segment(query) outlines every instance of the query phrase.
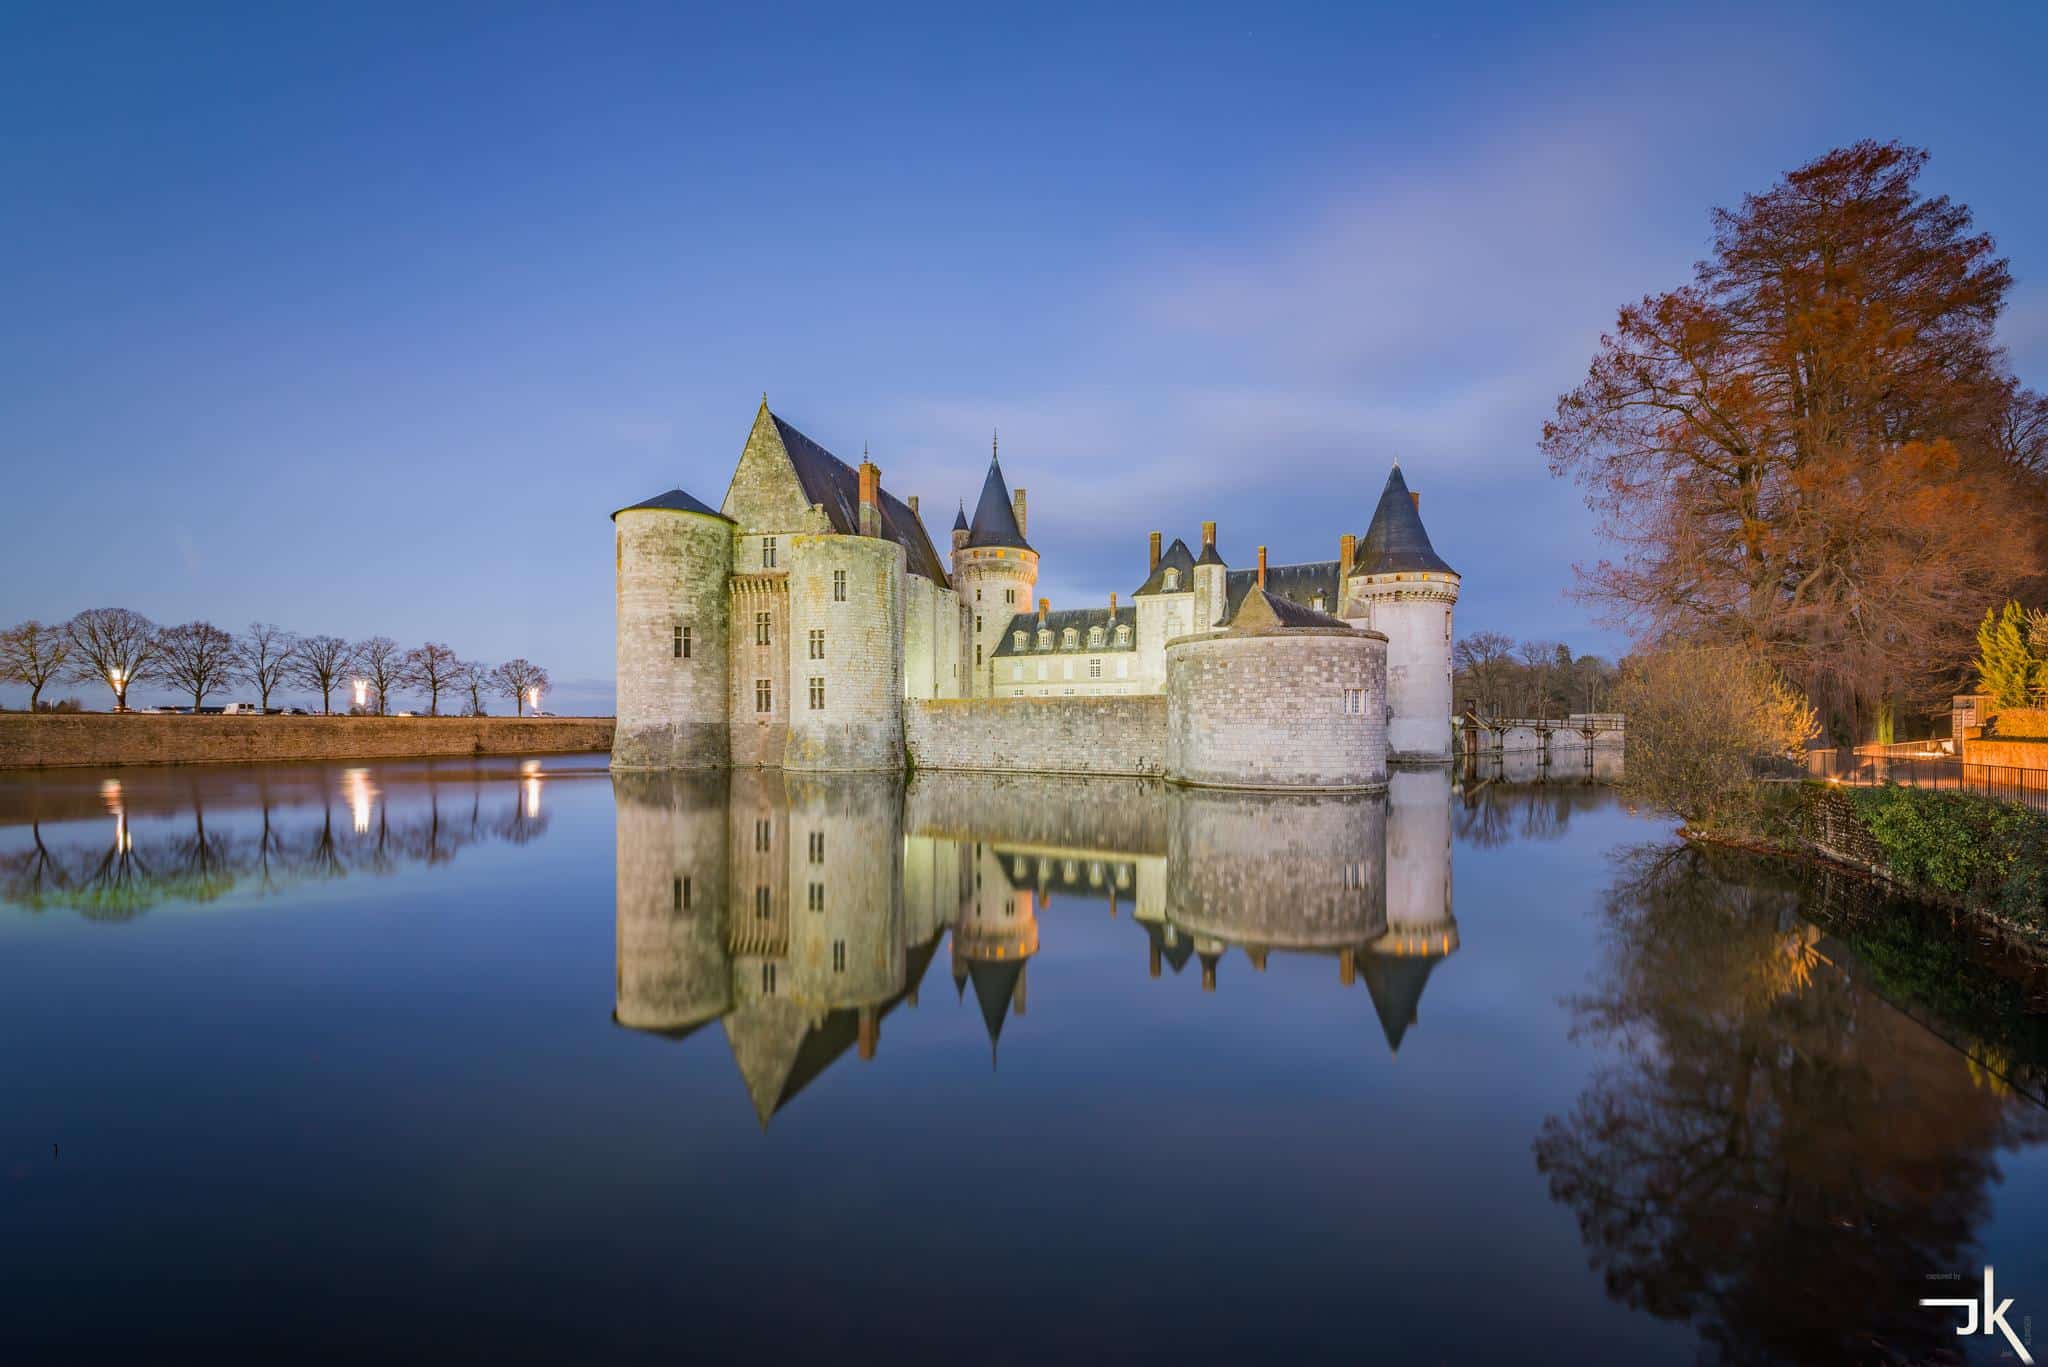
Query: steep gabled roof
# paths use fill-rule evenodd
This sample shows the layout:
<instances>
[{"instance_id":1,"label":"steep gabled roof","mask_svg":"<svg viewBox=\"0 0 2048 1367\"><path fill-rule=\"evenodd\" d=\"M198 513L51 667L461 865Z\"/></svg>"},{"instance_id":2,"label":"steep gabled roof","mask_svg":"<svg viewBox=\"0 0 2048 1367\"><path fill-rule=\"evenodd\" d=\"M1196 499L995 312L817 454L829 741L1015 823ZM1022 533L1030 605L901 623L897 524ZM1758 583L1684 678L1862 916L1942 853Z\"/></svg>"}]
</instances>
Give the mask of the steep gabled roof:
<instances>
[{"instance_id":1,"label":"steep gabled roof","mask_svg":"<svg viewBox=\"0 0 2048 1367\"><path fill-rule=\"evenodd\" d=\"M677 487L641 502L615 511L611 516L615 519L620 512L653 509L702 514L730 522L733 521L717 509L709 506Z\"/></svg>"},{"instance_id":2,"label":"steep gabled roof","mask_svg":"<svg viewBox=\"0 0 2048 1367\"><path fill-rule=\"evenodd\" d=\"M823 508L835 532L851 536L859 532L859 473L770 410L769 415L808 501ZM880 493L881 537L894 541L905 549L907 571L944 588L950 582L918 516L884 488Z\"/></svg>"},{"instance_id":3,"label":"steep gabled roof","mask_svg":"<svg viewBox=\"0 0 2048 1367\"><path fill-rule=\"evenodd\" d=\"M1398 464L1393 465L1367 533L1359 543L1351 573L1370 574L1425 571L1456 573L1435 553Z\"/></svg>"},{"instance_id":4,"label":"steep gabled roof","mask_svg":"<svg viewBox=\"0 0 2048 1367\"><path fill-rule=\"evenodd\" d=\"M969 547L1011 547L1021 549L1031 549L1016 521L1013 504L997 460L992 458L970 527Z\"/></svg>"},{"instance_id":5,"label":"steep gabled roof","mask_svg":"<svg viewBox=\"0 0 2048 1367\"><path fill-rule=\"evenodd\" d=\"M1297 564L1268 566L1266 590L1269 595L1313 609L1317 597L1321 596L1325 605L1322 611L1336 612L1342 604L1342 581L1337 560ZM1257 571L1253 569L1229 571L1226 576L1226 601L1224 620L1230 620L1257 582Z\"/></svg>"},{"instance_id":6,"label":"steep gabled roof","mask_svg":"<svg viewBox=\"0 0 2048 1367\"><path fill-rule=\"evenodd\" d=\"M1174 592L1193 592L1192 570L1197 562L1182 538L1175 538L1143 584L1133 593L1132 597L1163 592L1161 585L1166 569L1177 569L1181 572L1180 586Z\"/></svg>"},{"instance_id":7,"label":"steep gabled roof","mask_svg":"<svg viewBox=\"0 0 2048 1367\"><path fill-rule=\"evenodd\" d=\"M1351 631L1349 624L1333 615L1293 602L1254 585L1225 625L1233 631L1263 631L1304 628Z\"/></svg>"}]
</instances>

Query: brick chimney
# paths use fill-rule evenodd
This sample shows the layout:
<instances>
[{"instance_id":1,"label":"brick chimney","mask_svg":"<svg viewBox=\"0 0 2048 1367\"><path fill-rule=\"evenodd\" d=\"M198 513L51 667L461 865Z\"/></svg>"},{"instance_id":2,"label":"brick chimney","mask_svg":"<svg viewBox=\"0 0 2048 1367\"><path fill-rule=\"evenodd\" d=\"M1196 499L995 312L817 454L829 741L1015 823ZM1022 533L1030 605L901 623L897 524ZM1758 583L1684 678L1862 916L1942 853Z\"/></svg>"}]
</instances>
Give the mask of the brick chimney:
<instances>
[{"instance_id":1,"label":"brick chimney","mask_svg":"<svg viewBox=\"0 0 2048 1367\"><path fill-rule=\"evenodd\" d=\"M1267 577L1267 546L1259 545L1257 552L1257 585L1262 590L1266 587Z\"/></svg>"},{"instance_id":2,"label":"brick chimney","mask_svg":"<svg viewBox=\"0 0 2048 1367\"><path fill-rule=\"evenodd\" d=\"M865 458L859 468L859 535L877 537L881 532L881 522L879 500L879 468Z\"/></svg>"},{"instance_id":3,"label":"brick chimney","mask_svg":"<svg viewBox=\"0 0 2048 1367\"><path fill-rule=\"evenodd\" d=\"M1041 627L1045 625L1049 611L1049 598L1041 597L1038 601L1038 620Z\"/></svg>"},{"instance_id":4,"label":"brick chimney","mask_svg":"<svg viewBox=\"0 0 2048 1367\"><path fill-rule=\"evenodd\" d=\"M1114 624L1118 609L1118 594L1113 590L1109 595L1109 609L1112 627Z\"/></svg>"},{"instance_id":5,"label":"brick chimney","mask_svg":"<svg viewBox=\"0 0 2048 1367\"><path fill-rule=\"evenodd\" d=\"M1149 547L1148 574L1157 568L1161 555L1161 533L1153 530L1149 535Z\"/></svg>"},{"instance_id":6,"label":"brick chimney","mask_svg":"<svg viewBox=\"0 0 2048 1367\"><path fill-rule=\"evenodd\" d=\"M857 1056L864 1061L871 1060L876 1056L879 1036L879 1020L873 1007L863 1007L857 1015Z\"/></svg>"},{"instance_id":7,"label":"brick chimney","mask_svg":"<svg viewBox=\"0 0 2048 1367\"><path fill-rule=\"evenodd\" d=\"M1420 495L1419 491L1411 491L1411 499L1414 510L1419 513L1420 499Z\"/></svg>"},{"instance_id":8,"label":"brick chimney","mask_svg":"<svg viewBox=\"0 0 2048 1367\"><path fill-rule=\"evenodd\" d=\"M906 501L908 507L914 518L919 516L919 497L916 495L910 495Z\"/></svg>"},{"instance_id":9,"label":"brick chimney","mask_svg":"<svg viewBox=\"0 0 2048 1367\"><path fill-rule=\"evenodd\" d=\"M1205 521L1201 525L1203 549L1206 551L1215 549L1216 540L1217 523L1213 521Z\"/></svg>"},{"instance_id":10,"label":"brick chimney","mask_svg":"<svg viewBox=\"0 0 2048 1367\"><path fill-rule=\"evenodd\" d=\"M1020 487L1013 492L1013 512L1020 536L1026 536L1026 490Z\"/></svg>"},{"instance_id":11,"label":"brick chimney","mask_svg":"<svg viewBox=\"0 0 2048 1367\"><path fill-rule=\"evenodd\" d=\"M1352 571L1356 555L1357 539L1355 535L1346 533L1340 537L1340 576L1348 576Z\"/></svg>"}]
</instances>

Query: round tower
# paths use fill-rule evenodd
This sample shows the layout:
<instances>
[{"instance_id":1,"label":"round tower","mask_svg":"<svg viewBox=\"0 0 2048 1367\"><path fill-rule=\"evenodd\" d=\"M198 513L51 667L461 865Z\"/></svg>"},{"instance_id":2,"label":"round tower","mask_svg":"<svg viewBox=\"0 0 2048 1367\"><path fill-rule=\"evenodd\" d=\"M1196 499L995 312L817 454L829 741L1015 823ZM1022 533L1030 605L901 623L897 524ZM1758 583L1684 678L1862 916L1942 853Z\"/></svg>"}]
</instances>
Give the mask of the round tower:
<instances>
[{"instance_id":1,"label":"round tower","mask_svg":"<svg viewBox=\"0 0 2048 1367\"><path fill-rule=\"evenodd\" d=\"M1166 779L1189 785L1245 788L1376 789L1387 782L1385 715L1386 636L1269 594L1263 586L1253 586L1224 630L1176 638L1166 646L1167 739Z\"/></svg>"},{"instance_id":2,"label":"round tower","mask_svg":"<svg viewBox=\"0 0 2048 1367\"><path fill-rule=\"evenodd\" d=\"M1410 493L1397 463L1391 470L1370 527L1346 568L1345 619L1385 635L1387 642L1388 757L1394 762L1449 763L1451 756L1453 610L1460 591L1460 576L1434 552L1419 515L1419 494Z\"/></svg>"},{"instance_id":3,"label":"round tower","mask_svg":"<svg viewBox=\"0 0 2048 1367\"><path fill-rule=\"evenodd\" d=\"M789 725L782 766L787 770L903 771L903 636L905 551L897 542L873 535L801 534L792 537L789 577Z\"/></svg>"},{"instance_id":4,"label":"round tower","mask_svg":"<svg viewBox=\"0 0 2048 1367\"><path fill-rule=\"evenodd\" d=\"M964 649L974 676L971 690L963 690L965 697L991 696L990 662L1014 614L1031 611L1039 558L1025 539L1026 491L1019 488L1013 498L1008 490L993 445L991 462L972 520L963 528L955 522L952 578L968 618L969 638Z\"/></svg>"},{"instance_id":5,"label":"round tower","mask_svg":"<svg viewBox=\"0 0 2048 1367\"><path fill-rule=\"evenodd\" d=\"M732 551L731 520L677 488L614 513L616 553L616 725L612 761L614 768L708 768L728 765L730 752L727 720L728 590Z\"/></svg>"},{"instance_id":6,"label":"round tower","mask_svg":"<svg viewBox=\"0 0 2048 1367\"><path fill-rule=\"evenodd\" d=\"M624 1027L678 1037L724 1014L732 1007L732 981L724 931L727 893L727 773L718 771L694 774L620 773L613 777L616 813L616 993L613 1020Z\"/></svg>"}]
</instances>

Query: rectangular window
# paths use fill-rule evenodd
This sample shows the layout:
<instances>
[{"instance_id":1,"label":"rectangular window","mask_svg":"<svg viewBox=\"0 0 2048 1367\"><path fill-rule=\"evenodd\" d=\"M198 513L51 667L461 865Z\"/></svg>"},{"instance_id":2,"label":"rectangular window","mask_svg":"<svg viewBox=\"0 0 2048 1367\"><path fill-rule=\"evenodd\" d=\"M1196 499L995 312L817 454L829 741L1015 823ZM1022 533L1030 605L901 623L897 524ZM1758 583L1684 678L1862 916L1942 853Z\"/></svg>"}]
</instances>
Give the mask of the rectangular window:
<instances>
[{"instance_id":1,"label":"rectangular window","mask_svg":"<svg viewBox=\"0 0 2048 1367\"><path fill-rule=\"evenodd\" d=\"M1098 658L1091 658L1089 662L1089 678L1098 679L1102 677L1102 660Z\"/></svg>"},{"instance_id":2,"label":"rectangular window","mask_svg":"<svg viewBox=\"0 0 2048 1367\"><path fill-rule=\"evenodd\" d=\"M841 602L846 601L847 593L847 572L841 568L833 572L833 600Z\"/></svg>"},{"instance_id":3,"label":"rectangular window","mask_svg":"<svg viewBox=\"0 0 2048 1367\"><path fill-rule=\"evenodd\" d=\"M980 614L976 614L974 620L974 629L978 636L983 630L983 620Z\"/></svg>"},{"instance_id":4,"label":"rectangular window","mask_svg":"<svg viewBox=\"0 0 2048 1367\"><path fill-rule=\"evenodd\" d=\"M757 886L756 895L756 913L757 919L769 919L771 912L771 896L770 889L765 885Z\"/></svg>"},{"instance_id":5,"label":"rectangular window","mask_svg":"<svg viewBox=\"0 0 2048 1367\"><path fill-rule=\"evenodd\" d=\"M833 967L835 972L845 972L847 959L845 940L836 940L833 944Z\"/></svg>"},{"instance_id":6,"label":"rectangular window","mask_svg":"<svg viewBox=\"0 0 2048 1367\"><path fill-rule=\"evenodd\" d=\"M824 908L824 885L819 882L811 882L808 886L808 907L812 912L821 912Z\"/></svg>"},{"instance_id":7,"label":"rectangular window","mask_svg":"<svg viewBox=\"0 0 2048 1367\"><path fill-rule=\"evenodd\" d=\"M1015 588L1005 589L1005 602L1010 605L1014 605L1016 601L1016 592Z\"/></svg>"},{"instance_id":8,"label":"rectangular window","mask_svg":"<svg viewBox=\"0 0 2048 1367\"><path fill-rule=\"evenodd\" d=\"M673 880L673 910L680 912L686 909L688 905L686 890L686 882L684 878L678 877Z\"/></svg>"},{"instance_id":9,"label":"rectangular window","mask_svg":"<svg viewBox=\"0 0 2048 1367\"><path fill-rule=\"evenodd\" d=\"M1120 679L1128 678L1129 672L1129 662L1127 658L1119 658L1116 664L1116 677Z\"/></svg>"},{"instance_id":10,"label":"rectangular window","mask_svg":"<svg viewBox=\"0 0 2048 1367\"><path fill-rule=\"evenodd\" d=\"M825 680L819 676L812 676L809 681L809 704L811 710L823 710L825 703Z\"/></svg>"},{"instance_id":11,"label":"rectangular window","mask_svg":"<svg viewBox=\"0 0 2048 1367\"><path fill-rule=\"evenodd\" d=\"M1446 609L1444 615L1444 639L1446 643L1450 642L1452 633L1452 610Z\"/></svg>"},{"instance_id":12,"label":"rectangular window","mask_svg":"<svg viewBox=\"0 0 2048 1367\"><path fill-rule=\"evenodd\" d=\"M1363 715L1363 689L1345 689L1343 695L1343 710L1346 714L1355 715Z\"/></svg>"},{"instance_id":13,"label":"rectangular window","mask_svg":"<svg viewBox=\"0 0 2048 1367\"><path fill-rule=\"evenodd\" d=\"M755 847L758 852L765 852L769 850L771 845L771 823L766 819L756 821L755 836Z\"/></svg>"},{"instance_id":14,"label":"rectangular window","mask_svg":"<svg viewBox=\"0 0 2048 1367\"><path fill-rule=\"evenodd\" d=\"M772 709L772 688L771 681L767 679L756 679L755 684L755 691L756 711L760 714L770 713Z\"/></svg>"},{"instance_id":15,"label":"rectangular window","mask_svg":"<svg viewBox=\"0 0 2048 1367\"><path fill-rule=\"evenodd\" d=\"M1016 663L1012 665L1011 676L1013 681L1022 680L1024 669L1022 663Z\"/></svg>"},{"instance_id":16,"label":"rectangular window","mask_svg":"<svg viewBox=\"0 0 2048 1367\"><path fill-rule=\"evenodd\" d=\"M770 626L771 618L770 613L764 611L755 613L755 636L757 645L766 646L770 644Z\"/></svg>"},{"instance_id":17,"label":"rectangular window","mask_svg":"<svg viewBox=\"0 0 2048 1367\"><path fill-rule=\"evenodd\" d=\"M776 988L776 966L772 963L763 963L762 968L762 991L764 995L774 995Z\"/></svg>"},{"instance_id":18,"label":"rectangular window","mask_svg":"<svg viewBox=\"0 0 2048 1367\"><path fill-rule=\"evenodd\" d=\"M689 628L682 625L677 625L673 628L672 647L673 658L682 659L689 657Z\"/></svg>"},{"instance_id":19,"label":"rectangular window","mask_svg":"<svg viewBox=\"0 0 2048 1367\"><path fill-rule=\"evenodd\" d=\"M777 564L777 541L775 537L768 536L762 538L762 567L766 569L774 569Z\"/></svg>"},{"instance_id":20,"label":"rectangular window","mask_svg":"<svg viewBox=\"0 0 2048 1367\"><path fill-rule=\"evenodd\" d=\"M820 831L814 831L809 834L809 859L812 864L819 864L823 862L824 854L824 833Z\"/></svg>"},{"instance_id":21,"label":"rectangular window","mask_svg":"<svg viewBox=\"0 0 2048 1367\"><path fill-rule=\"evenodd\" d=\"M979 587L976 588L975 600L978 602L982 601L983 590Z\"/></svg>"},{"instance_id":22,"label":"rectangular window","mask_svg":"<svg viewBox=\"0 0 2048 1367\"><path fill-rule=\"evenodd\" d=\"M1062 678L1071 680L1074 676L1074 662L1070 659L1062 662Z\"/></svg>"},{"instance_id":23,"label":"rectangular window","mask_svg":"<svg viewBox=\"0 0 2048 1367\"><path fill-rule=\"evenodd\" d=\"M820 660L825 659L824 648L825 632L821 629L814 629L808 632L809 659Z\"/></svg>"},{"instance_id":24,"label":"rectangular window","mask_svg":"<svg viewBox=\"0 0 2048 1367\"><path fill-rule=\"evenodd\" d=\"M975 657L976 667L979 668L983 662L983 645L977 644L975 648Z\"/></svg>"}]
</instances>

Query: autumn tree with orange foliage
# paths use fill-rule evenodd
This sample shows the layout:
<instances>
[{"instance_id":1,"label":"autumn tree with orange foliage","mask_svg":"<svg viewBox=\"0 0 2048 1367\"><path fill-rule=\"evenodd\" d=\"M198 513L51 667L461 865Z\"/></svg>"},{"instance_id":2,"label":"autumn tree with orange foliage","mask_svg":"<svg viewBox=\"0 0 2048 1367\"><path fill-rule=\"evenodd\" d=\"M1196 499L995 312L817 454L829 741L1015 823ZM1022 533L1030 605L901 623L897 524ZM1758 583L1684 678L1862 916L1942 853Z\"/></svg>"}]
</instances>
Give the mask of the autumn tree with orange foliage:
<instances>
[{"instance_id":1,"label":"autumn tree with orange foliage","mask_svg":"<svg viewBox=\"0 0 2048 1367\"><path fill-rule=\"evenodd\" d=\"M1580 387L1562 397L1541 441L1553 473L1577 479L1623 557L1581 569L1581 592L1649 641L1678 639L1745 646L1802 688L1838 736L1859 738L1895 700L1933 709L1963 678L1983 611L2043 571L2048 490L2048 401L2015 382L1992 336L2012 275L1964 206L1916 190L1924 151L1865 141L1818 158L1735 210L1714 212L1714 249L1687 286L1623 308Z\"/></svg>"}]
</instances>

